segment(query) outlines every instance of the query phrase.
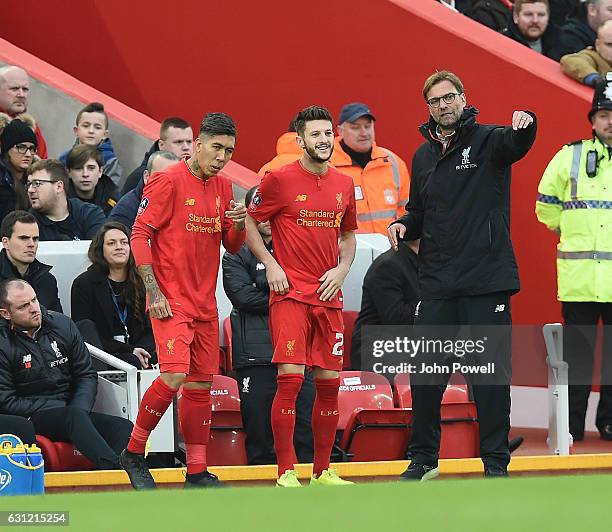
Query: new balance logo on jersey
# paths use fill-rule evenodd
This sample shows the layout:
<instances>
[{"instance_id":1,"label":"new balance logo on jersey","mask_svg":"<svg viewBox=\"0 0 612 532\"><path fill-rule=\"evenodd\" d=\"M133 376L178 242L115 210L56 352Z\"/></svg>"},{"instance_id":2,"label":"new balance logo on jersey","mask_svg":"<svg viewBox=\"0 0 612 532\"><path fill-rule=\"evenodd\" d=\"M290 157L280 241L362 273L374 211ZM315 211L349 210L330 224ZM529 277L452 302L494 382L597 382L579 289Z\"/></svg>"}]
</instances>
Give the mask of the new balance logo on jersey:
<instances>
[{"instance_id":1,"label":"new balance logo on jersey","mask_svg":"<svg viewBox=\"0 0 612 532\"><path fill-rule=\"evenodd\" d=\"M504 312L505 308L505 305L503 304L499 304L498 306L497 304L494 312L496 313L500 312Z\"/></svg>"},{"instance_id":2,"label":"new balance logo on jersey","mask_svg":"<svg viewBox=\"0 0 612 532\"><path fill-rule=\"evenodd\" d=\"M196 203L194 198L187 198L185 201L185 206L195 206L195 202Z\"/></svg>"},{"instance_id":3,"label":"new balance logo on jersey","mask_svg":"<svg viewBox=\"0 0 612 532\"><path fill-rule=\"evenodd\" d=\"M307 195L305 194L300 194L296 196L295 202L305 202L307 199Z\"/></svg>"},{"instance_id":4,"label":"new balance logo on jersey","mask_svg":"<svg viewBox=\"0 0 612 532\"><path fill-rule=\"evenodd\" d=\"M249 387L250 377L244 377L242 381L242 392L245 393L249 393Z\"/></svg>"},{"instance_id":5,"label":"new balance logo on jersey","mask_svg":"<svg viewBox=\"0 0 612 532\"><path fill-rule=\"evenodd\" d=\"M478 165L470 162L470 157L471 145L463 150L461 155L462 157L460 165L456 165L456 170L462 170L474 168L477 168Z\"/></svg>"}]
</instances>

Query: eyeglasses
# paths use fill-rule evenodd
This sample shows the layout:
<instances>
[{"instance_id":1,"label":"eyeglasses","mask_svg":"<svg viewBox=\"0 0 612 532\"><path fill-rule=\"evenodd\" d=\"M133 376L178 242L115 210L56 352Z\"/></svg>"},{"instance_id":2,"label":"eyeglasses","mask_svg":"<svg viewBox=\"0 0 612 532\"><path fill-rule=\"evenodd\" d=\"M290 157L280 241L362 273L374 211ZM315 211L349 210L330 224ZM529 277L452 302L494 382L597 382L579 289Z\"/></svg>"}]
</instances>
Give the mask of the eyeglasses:
<instances>
[{"instance_id":1,"label":"eyeglasses","mask_svg":"<svg viewBox=\"0 0 612 532\"><path fill-rule=\"evenodd\" d=\"M16 144L14 147L20 155L21 154L25 154L29 151L34 156L37 152L37 147L35 146L30 146L23 144Z\"/></svg>"},{"instance_id":2,"label":"eyeglasses","mask_svg":"<svg viewBox=\"0 0 612 532\"><path fill-rule=\"evenodd\" d=\"M462 93L447 93L445 95L427 100L427 103L430 107L435 108L439 107L441 99L447 104L452 104L457 96L458 96Z\"/></svg>"},{"instance_id":3,"label":"eyeglasses","mask_svg":"<svg viewBox=\"0 0 612 532\"><path fill-rule=\"evenodd\" d=\"M26 186L26 190L30 188L31 187L35 189L37 189L44 183L54 183L58 181L56 180L33 180L31 181L27 181Z\"/></svg>"}]
</instances>

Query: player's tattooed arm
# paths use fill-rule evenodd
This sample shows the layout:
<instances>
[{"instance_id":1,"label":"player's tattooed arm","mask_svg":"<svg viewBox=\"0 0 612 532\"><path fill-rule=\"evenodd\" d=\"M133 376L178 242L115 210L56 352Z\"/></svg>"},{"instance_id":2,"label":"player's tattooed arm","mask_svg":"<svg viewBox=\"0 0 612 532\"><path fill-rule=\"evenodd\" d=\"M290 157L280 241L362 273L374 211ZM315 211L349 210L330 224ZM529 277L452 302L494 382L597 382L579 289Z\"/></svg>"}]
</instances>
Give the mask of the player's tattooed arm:
<instances>
[{"instance_id":1,"label":"player's tattooed arm","mask_svg":"<svg viewBox=\"0 0 612 532\"><path fill-rule=\"evenodd\" d=\"M169 302L161 291L158 284L151 264L145 264L138 267L138 271L144 283L147 296L148 306L151 318L158 319L162 319L173 315Z\"/></svg>"}]
</instances>

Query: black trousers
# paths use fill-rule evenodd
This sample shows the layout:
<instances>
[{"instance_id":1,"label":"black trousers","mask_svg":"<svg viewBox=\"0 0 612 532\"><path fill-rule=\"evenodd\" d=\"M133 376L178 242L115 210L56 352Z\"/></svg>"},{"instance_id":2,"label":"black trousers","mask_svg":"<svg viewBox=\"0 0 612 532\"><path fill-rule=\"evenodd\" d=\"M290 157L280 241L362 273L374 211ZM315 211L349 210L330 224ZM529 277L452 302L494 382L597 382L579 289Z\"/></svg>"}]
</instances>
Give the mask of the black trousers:
<instances>
[{"instance_id":1,"label":"black trousers","mask_svg":"<svg viewBox=\"0 0 612 532\"><path fill-rule=\"evenodd\" d=\"M246 448L249 465L276 464L276 459L271 422L271 412L272 404L277 388L277 367L272 365L258 365L236 369L241 403L241 412L246 435ZM296 402L296 420L294 438L294 447L299 463L309 463L313 461L312 409L316 393L312 373L307 372L300 392Z\"/></svg>"},{"instance_id":2,"label":"black trousers","mask_svg":"<svg viewBox=\"0 0 612 532\"><path fill-rule=\"evenodd\" d=\"M30 419L35 427L36 433L45 436L54 441L72 442L78 450L95 464L98 469L121 469L119 462L119 454L126 447L132 431L133 425L129 420L123 418L84 410L68 406L68 407L49 409L35 413Z\"/></svg>"},{"instance_id":3,"label":"black trousers","mask_svg":"<svg viewBox=\"0 0 612 532\"><path fill-rule=\"evenodd\" d=\"M0 434L11 434L20 438L23 443L30 445L35 444L36 442L34 426L32 425L31 421L24 417L20 416L2 414L0 417Z\"/></svg>"},{"instance_id":4,"label":"black trousers","mask_svg":"<svg viewBox=\"0 0 612 532\"><path fill-rule=\"evenodd\" d=\"M596 417L596 426L601 431L607 425L612 423L612 303L582 302L562 302L562 312L565 324L564 333L564 360L568 363L569 393L569 425L572 436L576 439L583 439L585 420L592 380L594 352L597 336L598 323L601 318L604 324L603 339L603 350L600 397Z\"/></svg>"},{"instance_id":5,"label":"black trousers","mask_svg":"<svg viewBox=\"0 0 612 532\"><path fill-rule=\"evenodd\" d=\"M480 431L480 454L485 467L506 469L509 462L508 435L510 427L511 328L510 295L504 291L489 294L441 300L421 301L415 315L415 335L419 332L418 326L440 325L445 326L484 326L497 325L495 336L488 340L496 342L486 347L495 353L495 381L501 384L488 384L490 376L480 375L476 376L464 375L471 386L477 408ZM450 376L445 374L418 375L414 373L411 377L411 389L413 404L413 431L409 451L413 462L430 465L437 465L440 442L440 416L441 400ZM421 330L430 336L433 330L428 327ZM442 334L448 334L450 328L444 327ZM472 329L477 335L477 328Z\"/></svg>"}]
</instances>

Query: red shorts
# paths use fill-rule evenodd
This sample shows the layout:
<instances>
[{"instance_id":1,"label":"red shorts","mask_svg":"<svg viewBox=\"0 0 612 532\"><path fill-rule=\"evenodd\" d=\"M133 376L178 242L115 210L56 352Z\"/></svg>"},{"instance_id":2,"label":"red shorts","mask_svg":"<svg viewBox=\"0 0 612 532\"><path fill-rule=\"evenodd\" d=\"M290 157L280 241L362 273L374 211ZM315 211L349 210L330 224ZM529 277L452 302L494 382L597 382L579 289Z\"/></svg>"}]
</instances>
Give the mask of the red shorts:
<instances>
[{"instance_id":1,"label":"red shorts","mask_svg":"<svg viewBox=\"0 0 612 532\"><path fill-rule=\"evenodd\" d=\"M212 376L219 373L219 332L217 320L205 321L199 321L181 314L173 310L173 316L161 320L157 319L151 319L152 327L156 343L156 348L161 372L182 373L187 374L186 382L191 381L212 381Z\"/></svg>"},{"instance_id":2,"label":"red shorts","mask_svg":"<svg viewBox=\"0 0 612 532\"><path fill-rule=\"evenodd\" d=\"M274 350L272 362L278 364L296 364L336 371L342 371L343 361L344 328L341 309L306 304L292 299L286 299L273 303L270 308L270 329Z\"/></svg>"}]
</instances>

